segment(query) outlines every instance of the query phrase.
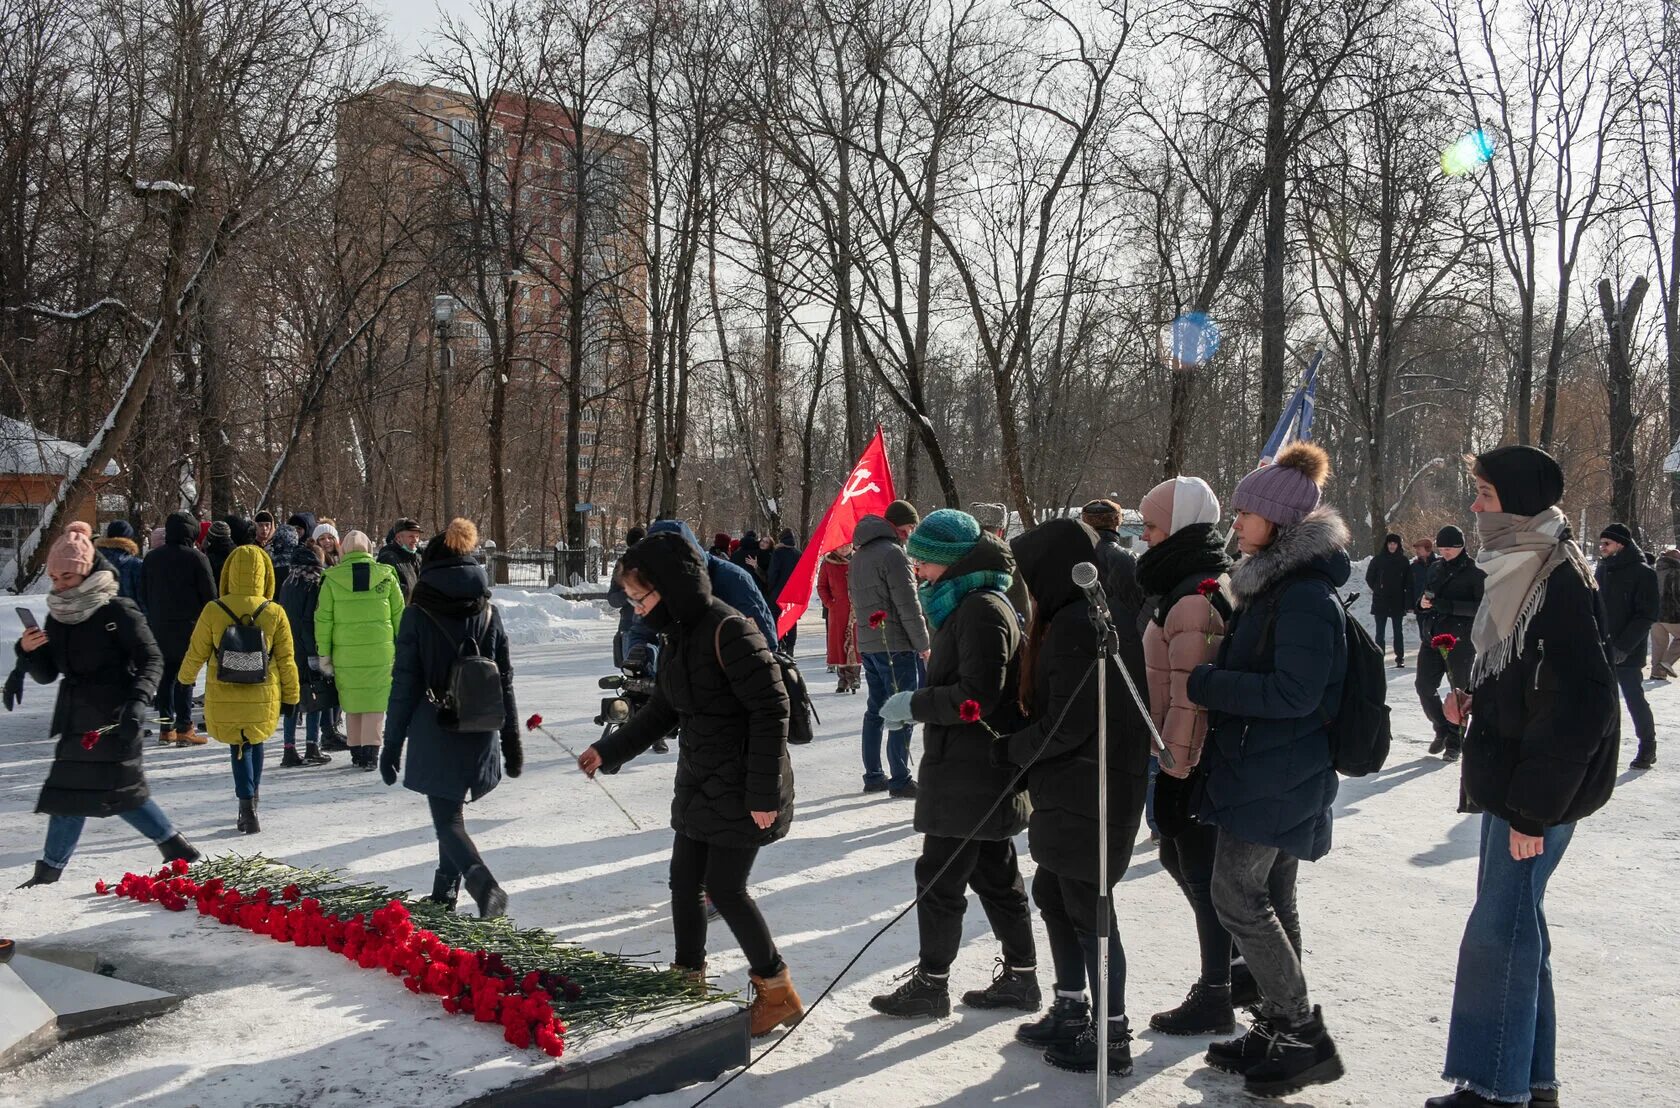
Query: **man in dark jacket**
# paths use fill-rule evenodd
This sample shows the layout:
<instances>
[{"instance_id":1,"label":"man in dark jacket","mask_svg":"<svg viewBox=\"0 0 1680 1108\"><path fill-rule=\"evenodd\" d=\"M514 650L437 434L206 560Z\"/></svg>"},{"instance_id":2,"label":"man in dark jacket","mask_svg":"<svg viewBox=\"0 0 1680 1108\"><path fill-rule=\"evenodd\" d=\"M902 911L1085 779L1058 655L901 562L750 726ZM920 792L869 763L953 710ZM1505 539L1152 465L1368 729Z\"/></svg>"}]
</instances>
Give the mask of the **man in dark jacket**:
<instances>
[{"instance_id":1,"label":"man in dark jacket","mask_svg":"<svg viewBox=\"0 0 1680 1108\"><path fill-rule=\"evenodd\" d=\"M143 561L136 539L136 531L128 520L112 520L107 526L104 538L94 544L118 576L119 596L134 601L138 606Z\"/></svg>"},{"instance_id":2,"label":"man in dark jacket","mask_svg":"<svg viewBox=\"0 0 1680 1108\"><path fill-rule=\"evenodd\" d=\"M856 640L868 690L862 733L865 793L885 791L897 798L914 799L917 790L911 774L909 751L913 728L907 724L886 735L889 775L882 772L880 754L884 725L879 711L890 694L920 687L930 639L903 544L920 520L914 506L902 500L890 504L885 517L872 515L861 518L854 529L855 551L849 569L848 586L856 628Z\"/></svg>"},{"instance_id":3,"label":"man in dark jacket","mask_svg":"<svg viewBox=\"0 0 1680 1108\"><path fill-rule=\"evenodd\" d=\"M420 561L418 546L422 536L422 530L417 520L403 516L393 525L389 539L379 552L376 560L380 563L391 565L397 574L400 590L406 604L419 577Z\"/></svg>"},{"instance_id":4,"label":"man in dark jacket","mask_svg":"<svg viewBox=\"0 0 1680 1108\"><path fill-rule=\"evenodd\" d=\"M195 547L199 524L188 512L170 514L165 523L165 544L147 554L142 565L140 603L163 660L163 677L159 684L160 743L203 745L207 738L198 734L192 717L192 688L173 679L186 655L196 623L205 605L216 599L218 593L206 555Z\"/></svg>"},{"instance_id":5,"label":"man in dark jacket","mask_svg":"<svg viewBox=\"0 0 1680 1108\"><path fill-rule=\"evenodd\" d=\"M1598 546L1601 558L1595 573L1608 619L1605 629L1610 641L1617 682L1634 723L1639 748L1631 768L1649 769L1657 758L1654 719L1642 686L1651 628L1660 617L1660 592L1656 572L1646 562L1628 527L1615 521L1602 530Z\"/></svg>"},{"instance_id":6,"label":"man in dark jacket","mask_svg":"<svg viewBox=\"0 0 1680 1108\"><path fill-rule=\"evenodd\" d=\"M1430 575L1441 557L1436 553L1434 542L1426 537L1421 537L1413 542L1414 556L1409 564L1411 579L1411 591L1415 614L1419 620L1420 634L1426 626L1428 621L1421 603L1428 588Z\"/></svg>"},{"instance_id":7,"label":"man in dark jacket","mask_svg":"<svg viewBox=\"0 0 1680 1108\"><path fill-rule=\"evenodd\" d=\"M925 582L934 634L926 687L889 698L881 713L890 722L917 720L924 724L924 758L916 802L915 827L925 838L916 866L920 944L918 965L897 990L870 1000L875 1011L902 1018L944 1017L950 1013L948 977L961 943L966 889L973 888L1001 945L1003 968L988 988L963 995L969 1008L1036 1010L1040 1004L1030 912L1013 839L1028 824L1026 796L1009 790L1013 771L991 759L991 734L1012 730L1019 717L1016 655L1021 633L1006 592L1016 569L1008 548L966 513L946 508L929 514L911 536L906 549Z\"/></svg>"},{"instance_id":8,"label":"man in dark jacket","mask_svg":"<svg viewBox=\"0 0 1680 1108\"><path fill-rule=\"evenodd\" d=\"M1371 611L1375 627L1375 638L1379 649L1385 647L1387 626L1392 622L1394 634L1395 666L1404 669L1403 619L1415 602L1409 563L1403 552L1403 541L1400 535L1391 533L1386 536L1383 550L1373 557L1366 572L1366 583L1370 590Z\"/></svg>"},{"instance_id":9,"label":"man in dark jacket","mask_svg":"<svg viewBox=\"0 0 1680 1108\"><path fill-rule=\"evenodd\" d=\"M1434 727L1434 739L1428 752L1442 755L1450 763L1459 759L1463 732L1446 718L1439 692L1440 681L1450 668L1453 692L1466 693L1475 652L1471 631L1483 596L1485 572L1464 554L1464 535L1459 528L1450 524L1439 531L1435 541L1442 554L1433 562L1431 575L1418 601L1421 639L1416 686L1425 713ZM1435 636L1450 635L1456 640L1446 658L1434 642Z\"/></svg>"},{"instance_id":10,"label":"man in dark jacket","mask_svg":"<svg viewBox=\"0 0 1680 1108\"><path fill-rule=\"evenodd\" d=\"M779 600L783 589L792 578L797 567L802 553L797 544L796 536L791 529L784 529L780 534L778 543L772 552L768 573L770 590L767 600L773 613L779 613ZM797 625L794 625L780 641L780 649L789 654L793 652L797 637Z\"/></svg>"}]
</instances>

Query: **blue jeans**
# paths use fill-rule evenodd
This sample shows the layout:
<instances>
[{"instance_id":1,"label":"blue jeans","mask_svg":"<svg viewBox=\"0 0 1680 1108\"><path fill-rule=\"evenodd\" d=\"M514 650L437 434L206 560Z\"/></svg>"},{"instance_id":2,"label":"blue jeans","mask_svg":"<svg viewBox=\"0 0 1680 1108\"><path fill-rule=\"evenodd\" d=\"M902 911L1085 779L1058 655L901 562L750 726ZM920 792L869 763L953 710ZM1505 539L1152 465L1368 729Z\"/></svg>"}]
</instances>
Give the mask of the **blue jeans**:
<instances>
[{"instance_id":1,"label":"blue jeans","mask_svg":"<svg viewBox=\"0 0 1680 1108\"><path fill-rule=\"evenodd\" d=\"M53 815L49 819L42 861L56 869L64 870L73 855L85 825L86 817ZM154 800L149 799L137 809L117 813L119 817L154 843L161 842L175 835L175 830L168 817Z\"/></svg>"},{"instance_id":2,"label":"blue jeans","mask_svg":"<svg viewBox=\"0 0 1680 1108\"><path fill-rule=\"evenodd\" d=\"M1522 862L1510 858L1508 822L1484 812L1476 898L1461 942L1443 1078L1489 1099L1527 1104L1531 1088L1557 1088L1555 1065L1556 1029L1549 935L1543 905L1546 888L1573 835L1573 823L1546 829L1543 854Z\"/></svg>"},{"instance_id":3,"label":"blue jeans","mask_svg":"<svg viewBox=\"0 0 1680 1108\"><path fill-rule=\"evenodd\" d=\"M182 658L165 658L163 678L158 682L157 705L160 719L164 721L161 725L163 730L184 731L193 724L192 705L193 686L180 684L175 678L181 664Z\"/></svg>"},{"instance_id":4,"label":"blue jeans","mask_svg":"<svg viewBox=\"0 0 1680 1108\"><path fill-rule=\"evenodd\" d=\"M230 746L232 770L237 798L250 799L259 794L264 757L264 743L234 744Z\"/></svg>"},{"instance_id":5,"label":"blue jeans","mask_svg":"<svg viewBox=\"0 0 1680 1108\"><path fill-rule=\"evenodd\" d=\"M893 692L920 689L924 672L920 656L912 651L866 652L860 656L868 693L862 731L862 749L865 785L886 781L890 789L899 789L911 783L909 748L914 725L906 725L887 734L887 754L891 777L882 772L881 749L884 724L877 711Z\"/></svg>"},{"instance_id":6,"label":"blue jeans","mask_svg":"<svg viewBox=\"0 0 1680 1108\"><path fill-rule=\"evenodd\" d=\"M295 739L299 715L304 715L306 745L314 746L318 744L323 712L319 710L301 713L294 709L284 713L284 748L289 749L295 748Z\"/></svg>"},{"instance_id":7,"label":"blue jeans","mask_svg":"<svg viewBox=\"0 0 1680 1108\"><path fill-rule=\"evenodd\" d=\"M1643 667L1622 665L1615 667L1616 678L1628 711L1634 723L1635 735L1640 743L1655 743L1654 717L1643 687L1644 676Z\"/></svg>"}]
</instances>

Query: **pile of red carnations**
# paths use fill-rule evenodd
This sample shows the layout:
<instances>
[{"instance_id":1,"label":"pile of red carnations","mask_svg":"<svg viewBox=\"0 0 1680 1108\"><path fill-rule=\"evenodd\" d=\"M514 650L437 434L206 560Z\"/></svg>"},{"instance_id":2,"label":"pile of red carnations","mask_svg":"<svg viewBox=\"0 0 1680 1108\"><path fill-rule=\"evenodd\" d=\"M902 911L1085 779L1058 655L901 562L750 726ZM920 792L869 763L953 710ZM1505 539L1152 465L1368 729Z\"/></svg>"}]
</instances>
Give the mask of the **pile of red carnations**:
<instances>
[{"instance_id":1,"label":"pile of red carnations","mask_svg":"<svg viewBox=\"0 0 1680 1108\"><path fill-rule=\"evenodd\" d=\"M394 898L369 912L358 912L347 918L323 908L322 902L290 882L276 893L264 885L248 893L228 885L221 876L196 881L188 864L178 859L151 876L128 873L113 887L97 881L95 890L180 912L195 904L199 914L300 947L324 947L367 969L385 969L413 992L438 996L445 1011L470 1015L479 1022L500 1024L506 1042L521 1048L535 1047L556 1058L562 1055L567 1028L554 1011L555 999L576 1000L583 990L562 974L533 970L518 975L499 953L453 947L432 931L417 927L405 903Z\"/></svg>"}]
</instances>

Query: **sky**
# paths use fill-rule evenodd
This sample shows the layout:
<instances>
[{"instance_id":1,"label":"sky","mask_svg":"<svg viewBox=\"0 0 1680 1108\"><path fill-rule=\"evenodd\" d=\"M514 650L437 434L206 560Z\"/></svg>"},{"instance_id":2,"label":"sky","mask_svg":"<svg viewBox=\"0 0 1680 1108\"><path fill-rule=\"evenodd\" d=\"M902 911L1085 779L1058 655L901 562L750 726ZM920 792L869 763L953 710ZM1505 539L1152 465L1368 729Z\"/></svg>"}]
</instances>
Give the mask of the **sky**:
<instances>
[{"instance_id":1,"label":"sky","mask_svg":"<svg viewBox=\"0 0 1680 1108\"><path fill-rule=\"evenodd\" d=\"M440 22L440 12L460 17L470 16L474 0L374 0L374 6L386 16L386 28L399 55L405 62L413 59L423 47L429 32Z\"/></svg>"}]
</instances>

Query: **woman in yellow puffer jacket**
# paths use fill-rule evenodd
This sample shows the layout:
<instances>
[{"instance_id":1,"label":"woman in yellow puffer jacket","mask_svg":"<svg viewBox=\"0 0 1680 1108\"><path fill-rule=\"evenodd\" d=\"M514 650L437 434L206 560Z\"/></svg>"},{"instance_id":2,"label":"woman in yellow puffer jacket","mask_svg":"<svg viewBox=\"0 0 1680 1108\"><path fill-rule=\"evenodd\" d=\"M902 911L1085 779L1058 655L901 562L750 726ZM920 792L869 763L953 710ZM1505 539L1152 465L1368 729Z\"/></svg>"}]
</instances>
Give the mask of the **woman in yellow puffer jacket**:
<instances>
[{"instance_id":1,"label":"woman in yellow puffer jacket","mask_svg":"<svg viewBox=\"0 0 1680 1108\"><path fill-rule=\"evenodd\" d=\"M251 834L260 830L256 813L265 741L274 732L284 706L295 705L299 698L299 678L293 653L292 632L284 609L273 601L276 589L275 569L267 553L255 545L242 545L231 551L221 571L220 598L202 609L177 678L190 688L202 667L209 666L205 698L206 726L211 737L230 746L233 776L239 804L238 830ZM264 680L253 683L221 681L216 657L224 632L236 622L248 622L261 629L267 655Z\"/></svg>"}]
</instances>

